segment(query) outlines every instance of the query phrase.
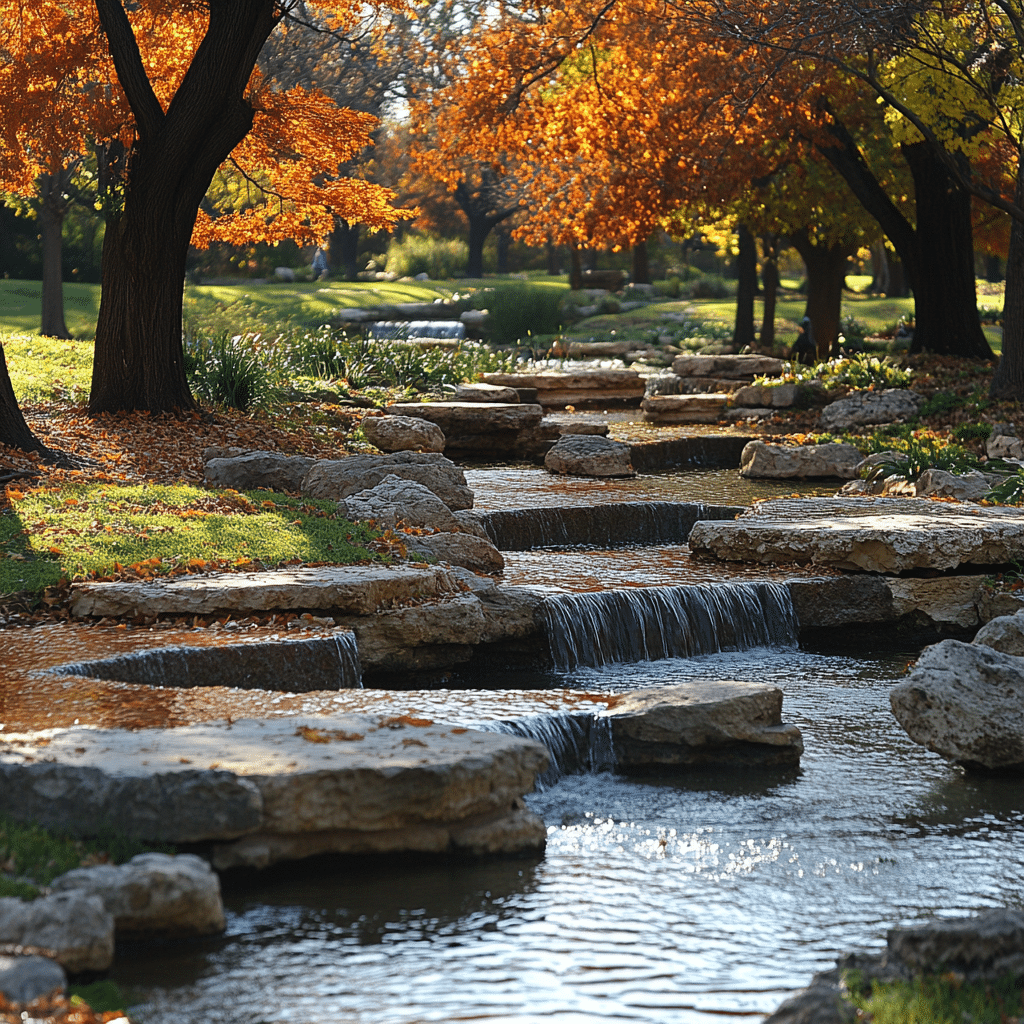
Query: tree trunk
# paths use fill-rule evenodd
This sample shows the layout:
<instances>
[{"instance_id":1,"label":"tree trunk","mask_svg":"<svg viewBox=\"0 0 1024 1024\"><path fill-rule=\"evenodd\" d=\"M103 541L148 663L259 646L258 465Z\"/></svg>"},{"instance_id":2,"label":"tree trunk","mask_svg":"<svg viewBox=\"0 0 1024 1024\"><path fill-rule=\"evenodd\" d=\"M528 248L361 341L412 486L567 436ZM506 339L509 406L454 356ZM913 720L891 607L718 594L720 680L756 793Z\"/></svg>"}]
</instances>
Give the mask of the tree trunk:
<instances>
[{"instance_id":1,"label":"tree trunk","mask_svg":"<svg viewBox=\"0 0 1024 1024\"><path fill-rule=\"evenodd\" d=\"M868 289L869 294L880 295L889 295L891 286L888 255L884 240L880 239L871 245L870 250L871 254L873 275L871 283Z\"/></svg>"},{"instance_id":2,"label":"tree trunk","mask_svg":"<svg viewBox=\"0 0 1024 1024\"><path fill-rule=\"evenodd\" d=\"M18 404L8 371L3 347L0 343L0 443L15 448L28 452L36 452L51 459L53 454L34 436L27 424Z\"/></svg>"},{"instance_id":3,"label":"tree trunk","mask_svg":"<svg viewBox=\"0 0 1024 1024\"><path fill-rule=\"evenodd\" d=\"M466 213L469 224L468 253L466 276L470 278L480 278L484 277L483 262L483 251L486 238L493 226L492 222L484 215Z\"/></svg>"},{"instance_id":4,"label":"tree trunk","mask_svg":"<svg viewBox=\"0 0 1024 1024\"><path fill-rule=\"evenodd\" d=\"M775 343L775 320L778 290L780 283L778 268L779 236L771 235L763 237L764 257L761 274L764 300L763 313L759 339L759 349L769 353L773 350Z\"/></svg>"},{"instance_id":5,"label":"tree trunk","mask_svg":"<svg viewBox=\"0 0 1024 1024\"><path fill-rule=\"evenodd\" d=\"M195 405L186 381L181 334L182 295L189 242L199 206L218 167L251 129L254 112L244 93L259 52L279 19L274 0L238 0L210 5L207 31L166 113L152 91L125 10L119 0L95 0L121 85L135 113L137 135L127 165L122 207L110 217L104 240L101 302L97 325L90 406L91 413L138 409L156 412L192 409Z\"/></svg>"},{"instance_id":6,"label":"tree trunk","mask_svg":"<svg viewBox=\"0 0 1024 1024\"><path fill-rule=\"evenodd\" d=\"M901 147L913 175L915 188L917 266L912 282L915 299L915 328L912 350L987 360L995 359L978 319L970 195L953 181L943 163L936 158L928 144L923 142Z\"/></svg>"},{"instance_id":7,"label":"tree trunk","mask_svg":"<svg viewBox=\"0 0 1024 1024\"><path fill-rule=\"evenodd\" d=\"M561 273L559 264L557 248L549 237L545 243L546 253L547 274L550 276L557 276Z\"/></svg>"},{"instance_id":8,"label":"tree trunk","mask_svg":"<svg viewBox=\"0 0 1024 1024\"><path fill-rule=\"evenodd\" d=\"M331 267L336 276L340 275L345 281L356 281L358 277L358 249L360 237L360 224L352 224L339 217L335 217L333 230L330 235L328 247Z\"/></svg>"},{"instance_id":9,"label":"tree trunk","mask_svg":"<svg viewBox=\"0 0 1024 1024\"><path fill-rule=\"evenodd\" d=\"M837 243L827 247L813 244L810 240L808 233L805 229L788 237L801 256L805 265L807 280L807 300L804 315L810 318L816 343L819 360L826 360L832 355L838 337L841 312L842 291L848 257L856 250L855 246Z\"/></svg>"},{"instance_id":10,"label":"tree trunk","mask_svg":"<svg viewBox=\"0 0 1024 1024\"><path fill-rule=\"evenodd\" d=\"M985 272L986 280L991 283L996 283L1001 282L1004 278L1001 257L995 254L989 253L985 253Z\"/></svg>"},{"instance_id":11,"label":"tree trunk","mask_svg":"<svg viewBox=\"0 0 1024 1024\"><path fill-rule=\"evenodd\" d=\"M580 248L578 244L572 244L570 251L571 264L570 277L570 288L574 291L580 291L583 286L583 272L581 252Z\"/></svg>"},{"instance_id":12,"label":"tree trunk","mask_svg":"<svg viewBox=\"0 0 1024 1024\"><path fill-rule=\"evenodd\" d=\"M64 186L63 175L42 174L37 181L37 188L40 198L38 218L42 243L41 335L67 339L71 337L65 322L62 280L62 227L68 205L63 196Z\"/></svg>"},{"instance_id":13,"label":"tree trunk","mask_svg":"<svg viewBox=\"0 0 1024 1024\"><path fill-rule=\"evenodd\" d=\"M738 276L737 299L733 339L734 346L741 348L753 346L755 340L754 323L754 298L757 288L757 254L755 237L747 227L741 224L738 228L739 251L737 264Z\"/></svg>"},{"instance_id":14,"label":"tree trunk","mask_svg":"<svg viewBox=\"0 0 1024 1024\"><path fill-rule=\"evenodd\" d=\"M647 241L646 238L632 247L632 284L651 284L651 279Z\"/></svg>"},{"instance_id":15,"label":"tree trunk","mask_svg":"<svg viewBox=\"0 0 1024 1024\"><path fill-rule=\"evenodd\" d=\"M1012 217L1010 232L1009 248L1005 269L1005 295L1002 326L1003 334L1001 355L990 388L990 396L996 399L1024 400L1024 222ZM1015 189L1015 203L1024 203L1024 174L1019 169ZM1024 151L1018 156L1018 168L1024 166Z\"/></svg>"}]
</instances>

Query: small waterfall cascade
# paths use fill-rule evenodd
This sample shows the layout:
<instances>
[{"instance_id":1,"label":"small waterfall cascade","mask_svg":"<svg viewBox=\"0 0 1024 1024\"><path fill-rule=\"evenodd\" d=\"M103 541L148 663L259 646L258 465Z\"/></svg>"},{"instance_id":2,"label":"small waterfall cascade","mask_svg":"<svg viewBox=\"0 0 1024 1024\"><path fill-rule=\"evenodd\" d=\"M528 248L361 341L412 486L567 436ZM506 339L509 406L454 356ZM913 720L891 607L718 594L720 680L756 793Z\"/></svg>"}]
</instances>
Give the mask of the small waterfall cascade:
<instances>
[{"instance_id":1,"label":"small waterfall cascade","mask_svg":"<svg viewBox=\"0 0 1024 1024\"><path fill-rule=\"evenodd\" d=\"M683 657L772 645L791 645L797 640L797 623L788 585L776 582L736 582L711 585L640 588L599 592L552 595L545 599L542 609L556 671L571 671L579 667Z\"/></svg>"},{"instance_id":2,"label":"small waterfall cascade","mask_svg":"<svg viewBox=\"0 0 1024 1024\"><path fill-rule=\"evenodd\" d=\"M412 321L380 321L369 324L369 335L376 340L407 340L422 339L461 340L465 338L465 325L460 321L411 320Z\"/></svg>"},{"instance_id":3,"label":"small waterfall cascade","mask_svg":"<svg viewBox=\"0 0 1024 1024\"><path fill-rule=\"evenodd\" d=\"M53 670L57 674L82 676L164 687L189 688L204 686L223 686L299 693L320 690L354 689L362 686L359 654L354 632L338 630L321 637L272 639L204 646L177 646L136 652L105 659L66 664Z\"/></svg>"},{"instance_id":4,"label":"small waterfall cascade","mask_svg":"<svg viewBox=\"0 0 1024 1024\"><path fill-rule=\"evenodd\" d=\"M487 722L474 724L473 728L485 731L502 733L535 740L547 748L551 758L550 766L536 778L536 788L540 791L549 788L564 776L586 772L608 771L615 767L615 758L612 744L611 719L605 716L567 713L563 714L531 716L516 720Z\"/></svg>"},{"instance_id":5,"label":"small waterfall cascade","mask_svg":"<svg viewBox=\"0 0 1024 1024\"><path fill-rule=\"evenodd\" d=\"M503 551L523 551L541 547L582 546L605 548L685 543L695 522L704 519L732 519L740 511L740 507L707 505L703 503L652 501L648 502L626 502L570 507L563 506L493 511L482 514L483 524L496 547Z\"/></svg>"}]
</instances>

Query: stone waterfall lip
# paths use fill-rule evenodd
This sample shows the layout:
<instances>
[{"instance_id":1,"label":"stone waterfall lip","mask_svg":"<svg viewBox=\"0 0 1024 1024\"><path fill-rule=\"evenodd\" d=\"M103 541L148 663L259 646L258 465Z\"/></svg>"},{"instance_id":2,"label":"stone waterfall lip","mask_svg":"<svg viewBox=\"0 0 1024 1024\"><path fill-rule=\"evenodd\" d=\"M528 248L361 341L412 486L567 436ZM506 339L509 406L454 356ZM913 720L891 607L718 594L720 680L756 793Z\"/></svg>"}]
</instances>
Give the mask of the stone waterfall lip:
<instances>
[{"instance_id":1,"label":"stone waterfall lip","mask_svg":"<svg viewBox=\"0 0 1024 1024\"><path fill-rule=\"evenodd\" d=\"M963 565L1009 563L1024 557L1024 510L943 503L911 498L833 498L784 499L762 502L730 522L698 522L690 532L690 550L723 560L771 563L812 563L841 569L894 574L921 568L947 570Z\"/></svg>"}]
</instances>

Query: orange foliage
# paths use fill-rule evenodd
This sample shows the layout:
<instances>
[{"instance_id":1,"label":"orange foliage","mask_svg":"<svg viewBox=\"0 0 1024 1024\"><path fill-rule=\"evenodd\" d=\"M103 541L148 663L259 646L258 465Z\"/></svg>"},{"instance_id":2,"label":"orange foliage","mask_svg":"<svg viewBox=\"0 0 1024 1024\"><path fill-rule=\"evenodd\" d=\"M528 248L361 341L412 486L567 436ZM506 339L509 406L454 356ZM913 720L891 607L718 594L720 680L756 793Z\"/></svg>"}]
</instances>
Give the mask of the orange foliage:
<instances>
[{"instance_id":1,"label":"orange foliage","mask_svg":"<svg viewBox=\"0 0 1024 1024\"><path fill-rule=\"evenodd\" d=\"M0 104L5 112L0 124L0 189L31 196L39 173L55 173L66 161L96 145L118 139L128 152L139 136L134 113L120 82L99 20L98 3L84 0L70 5L62 0L0 0ZM244 100L255 110L252 129L232 153L229 163L252 184L245 210L214 217L200 213L192 242L202 248L215 239L231 242L322 239L331 231L333 215L381 229L402 216L391 207L394 192L368 182L338 177L338 167L368 145L377 120L370 115L340 108L317 91L276 89L263 81L257 68L250 77ZM208 5L197 0L140 0L125 7L152 92L164 113L168 114L208 28ZM307 5L336 27L352 26L361 13L354 0L308 0Z\"/></svg>"}]
</instances>

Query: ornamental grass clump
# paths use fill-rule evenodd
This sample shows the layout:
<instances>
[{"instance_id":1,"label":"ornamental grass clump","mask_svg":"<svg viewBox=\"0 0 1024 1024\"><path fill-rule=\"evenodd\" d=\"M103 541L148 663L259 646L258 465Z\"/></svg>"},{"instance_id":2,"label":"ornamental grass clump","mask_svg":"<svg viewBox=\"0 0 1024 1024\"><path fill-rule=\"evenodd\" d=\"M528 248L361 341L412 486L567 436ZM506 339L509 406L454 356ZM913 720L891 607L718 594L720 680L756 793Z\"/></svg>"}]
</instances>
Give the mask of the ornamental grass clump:
<instances>
[{"instance_id":1,"label":"ornamental grass clump","mask_svg":"<svg viewBox=\"0 0 1024 1024\"><path fill-rule=\"evenodd\" d=\"M958 474L963 474L981 468L977 457L961 446L940 438L919 438L912 434L903 437L877 434L871 440L869 454L885 453L890 456L869 469L866 478L871 479L897 476L914 483L927 469L937 469Z\"/></svg>"},{"instance_id":2,"label":"ornamental grass clump","mask_svg":"<svg viewBox=\"0 0 1024 1024\"><path fill-rule=\"evenodd\" d=\"M270 363L261 358L257 345L260 336L245 337L241 335L229 336L226 331L214 338L188 337L184 343L186 373L191 390L199 397L212 403L246 412L270 408L280 402L281 395L276 372Z\"/></svg>"}]
</instances>

